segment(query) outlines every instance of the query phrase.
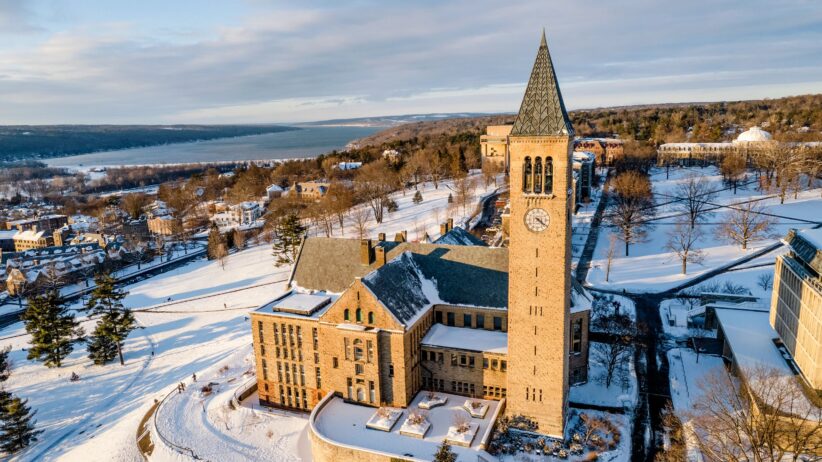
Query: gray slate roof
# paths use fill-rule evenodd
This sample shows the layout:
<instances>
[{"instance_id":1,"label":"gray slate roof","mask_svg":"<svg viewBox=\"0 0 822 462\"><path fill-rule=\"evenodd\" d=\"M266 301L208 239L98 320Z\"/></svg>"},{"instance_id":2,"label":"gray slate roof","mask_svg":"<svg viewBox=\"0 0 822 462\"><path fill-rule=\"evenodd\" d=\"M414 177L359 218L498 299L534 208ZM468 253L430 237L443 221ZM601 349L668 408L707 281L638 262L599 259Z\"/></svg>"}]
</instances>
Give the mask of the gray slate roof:
<instances>
[{"instance_id":1,"label":"gray slate roof","mask_svg":"<svg viewBox=\"0 0 822 462\"><path fill-rule=\"evenodd\" d=\"M511 136L518 136L563 135L573 137L574 131L565 107L548 48L544 30L543 32L541 42L519 112L512 127Z\"/></svg>"}]
</instances>

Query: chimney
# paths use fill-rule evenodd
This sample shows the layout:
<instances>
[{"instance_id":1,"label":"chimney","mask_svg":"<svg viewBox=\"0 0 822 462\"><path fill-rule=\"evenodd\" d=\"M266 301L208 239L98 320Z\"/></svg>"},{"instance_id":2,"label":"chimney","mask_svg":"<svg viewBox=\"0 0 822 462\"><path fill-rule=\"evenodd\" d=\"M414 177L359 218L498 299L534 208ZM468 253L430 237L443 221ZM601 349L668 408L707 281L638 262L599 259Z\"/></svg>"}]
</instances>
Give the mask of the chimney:
<instances>
[{"instance_id":1,"label":"chimney","mask_svg":"<svg viewBox=\"0 0 822 462\"><path fill-rule=\"evenodd\" d=\"M380 242L384 242L386 239L386 234L383 232L378 234L378 239Z\"/></svg>"},{"instance_id":2,"label":"chimney","mask_svg":"<svg viewBox=\"0 0 822 462\"><path fill-rule=\"evenodd\" d=\"M385 246L379 245L375 247L376 257L376 268L379 268L386 264L386 251Z\"/></svg>"},{"instance_id":3,"label":"chimney","mask_svg":"<svg viewBox=\"0 0 822 462\"><path fill-rule=\"evenodd\" d=\"M447 223L441 223L440 226L440 234L441 236L445 235L448 232L447 225L448 227Z\"/></svg>"},{"instance_id":4,"label":"chimney","mask_svg":"<svg viewBox=\"0 0 822 462\"><path fill-rule=\"evenodd\" d=\"M407 242L407 234L405 231L401 231L396 233L394 239L395 242Z\"/></svg>"},{"instance_id":5,"label":"chimney","mask_svg":"<svg viewBox=\"0 0 822 462\"><path fill-rule=\"evenodd\" d=\"M372 244L370 239L362 239L360 247L360 259L362 265L370 265L373 261L373 249Z\"/></svg>"},{"instance_id":6,"label":"chimney","mask_svg":"<svg viewBox=\"0 0 822 462\"><path fill-rule=\"evenodd\" d=\"M408 239L407 230L403 230L402 232L401 230L402 238L402 242L408 242Z\"/></svg>"},{"instance_id":7,"label":"chimney","mask_svg":"<svg viewBox=\"0 0 822 462\"><path fill-rule=\"evenodd\" d=\"M453 223L453 218L448 218L447 225L448 223L447 230L450 231L453 229L454 221Z\"/></svg>"}]
</instances>

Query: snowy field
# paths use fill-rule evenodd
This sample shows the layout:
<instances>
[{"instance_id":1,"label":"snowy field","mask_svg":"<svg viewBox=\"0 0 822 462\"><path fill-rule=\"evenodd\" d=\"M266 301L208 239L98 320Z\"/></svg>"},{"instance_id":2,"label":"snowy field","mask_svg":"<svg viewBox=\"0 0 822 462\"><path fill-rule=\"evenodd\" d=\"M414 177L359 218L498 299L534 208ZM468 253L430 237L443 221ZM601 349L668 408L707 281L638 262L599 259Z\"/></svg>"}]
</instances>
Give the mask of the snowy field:
<instances>
[{"instance_id":1,"label":"snowy field","mask_svg":"<svg viewBox=\"0 0 822 462\"><path fill-rule=\"evenodd\" d=\"M671 204L659 205L644 242L631 245L629 258L624 256L624 245L618 241L616 255L611 266L609 281L605 282L606 254L609 244L609 228L603 229L599 236L587 282L596 287L611 289L653 292L665 291L713 269L720 268L757 251L775 242L786 234L789 227L804 228L812 226L799 220L822 220L822 188L802 191L795 200L792 194L786 198L785 204L779 204L779 198L771 194L763 194L752 185L740 187L735 195L723 183L716 167L671 169L670 179L666 179L664 169L653 169L651 177L656 204L663 204L672 200L678 186L694 175L706 178L717 192L717 196L713 203L726 205L755 200L764 206L766 213L779 215L771 229L771 235L768 239L751 243L744 252L739 246L717 235L718 224L727 220L729 212L726 208L715 210L704 225L698 225L703 234L696 247L705 251L705 259L700 263L689 263L687 275L681 275L681 264L676 255L665 248L677 212Z\"/></svg>"},{"instance_id":2,"label":"snowy field","mask_svg":"<svg viewBox=\"0 0 822 462\"><path fill-rule=\"evenodd\" d=\"M141 328L134 330L125 344L125 365L94 366L86 356L85 346L79 344L61 368L51 369L25 358L29 340L21 322L0 330L0 345L12 345L13 372L5 387L22 398L36 411L37 428L44 430L37 443L19 455L18 460L104 461L140 461L135 441L138 425L155 400L160 400L195 373L202 377L211 376L227 365L230 373L239 372L247 357L238 357L239 352L247 352L251 340L246 312L280 295L291 267L275 268L269 245L258 245L228 256L223 269L218 261L199 260L176 269L128 286L129 295L123 302L134 311ZM229 386L223 383L221 390L204 402L209 418L203 419L202 405L192 406L184 401L177 402L178 419L195 418L201 422L201 427L192 424L180 436L199 437L198 442L215 454L248 454L250 445L266 446L259 454L261 460L297 460L306 454L305 418L286 415L238 412L227 428L219 413ZM385 231L391 240L394 233L407 229L410 241L420 238L426 230L433 239L439 236L439 223L452 216L456 226L465 218L475 214L479 197L495 190L495 185L484 186L479 176L474 175L477 185L473 204L465 209L447 206L451 182L442 182L437 190L430 184L420 185L424 201L413 205L413 190L395 194L399 210L387 216L378 228L371 217L369 237ZM151 460L180 460L180 454L162 448L160 441L154 441L156 451ZM347 237L356 237L349 218L344 232ZM82 378L75 383L68 380L74 371ZM86 332L93 330L93 322L83 322Z\"/></svg>"}]
</instances>

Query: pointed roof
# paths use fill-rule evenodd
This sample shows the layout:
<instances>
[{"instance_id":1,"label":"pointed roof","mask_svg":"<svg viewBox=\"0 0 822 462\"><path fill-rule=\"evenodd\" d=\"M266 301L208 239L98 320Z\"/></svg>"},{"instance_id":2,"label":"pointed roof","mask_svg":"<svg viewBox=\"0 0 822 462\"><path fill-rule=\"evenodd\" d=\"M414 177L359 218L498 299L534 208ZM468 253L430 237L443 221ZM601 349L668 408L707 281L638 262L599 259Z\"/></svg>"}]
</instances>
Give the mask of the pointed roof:
<instances>
[{"instance_id":1,"label":"pointed roof","mask_svg":"<svg viewBox=\"0 0 822 462\"><path fill-rule=\"evenodd\" d=\"M511 132L511 136L528 136L555 135L574 136L574 131L570 119L566 111L548 48L544 29L541 42L519 112L516 118Z\"/></svg>"}]
</instances>

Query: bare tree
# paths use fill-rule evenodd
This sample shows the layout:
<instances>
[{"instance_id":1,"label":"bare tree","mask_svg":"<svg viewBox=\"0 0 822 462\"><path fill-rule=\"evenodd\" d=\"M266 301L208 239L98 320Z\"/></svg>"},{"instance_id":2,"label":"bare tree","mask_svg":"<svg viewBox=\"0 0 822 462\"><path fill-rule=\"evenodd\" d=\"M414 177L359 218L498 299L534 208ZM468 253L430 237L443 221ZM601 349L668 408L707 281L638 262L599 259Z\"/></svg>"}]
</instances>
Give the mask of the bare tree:
<instances>
[{"instance_id":1,"label":"bare tree","mask_svg":"<svg viewBox=\"0 0 822 462\"><path fill-rule=\"evenodd\" d=\"M132 219L136 219L141 216L145 207L149 205L150 201L147 195L142 193L125 194L121 200L121 207Z\"/></svg>"},{"instance_id":2,"label":"bare tree","mask_svg":"<svg viewBox=\"0 0 822 462\"><path fill-rule=\"evenodd\" d=\"M328 205L329 212L336 217L340 230L344 225L344 220L350 209L354 204L354 198L352 190L341 182L333 182L330 186L328 191L323 200Z\"/></svg>"},{"instance_id":3,"label":"bare tree","mask_svg":"<svg viewBox=\"0 0 822 462\"><path fill-rule=\"evenodd\" d=\"M608 237L609 243L606 253L606 270L605 281L608 282L610 274L612 262L616 252L616 242L618 238L614 233L610 233Z\"/></svg>"},{"instance_id":4,"label":"bare tree","mask_svg":"<svg viewBox=\"0 0 822 462\"><path fill-rule=\"evenodd\" d=\"M675 190L675 194L678 200L675 204L675 208L682 212L686 217L689 225L692 229L709 215L710 204L716 196L716 191L714 191L709 181L702 177L690 176L686 182L679 185Z\"/></svg>"},{"instance_id":5,"label":"bare tree","mask_svg":"<svg viewBox=\"0 0 822 462\"><path fill-rule=\"evenodd\" d=\"M454 181L454 189L456 202L462 209L463 216L466 216L468 212L468 207L471 205L474 198L474 193L476 188L476 184L473 178L465 176L460 178L456 178Z\"/></svg>"},{"instance_id":6,"label":"bare tree","mask_svg":"<svg viewBox=\"0 0 822 462\"><path fill-rule=\"evenodd\" d=\"M632 351L631 339L635 332L634 324L630 317L625 314L613 312L597 317L593 323L594 331L608 333L610 338L608 343L597 343L593 345L592 351L595 361L603 365L605 372L599 379L609 388L614 379L624 379L628 373L626 365Z\"/></svg>"},{"instance_id":7,"label":"bare tree","mask_svg":"<svg viewBox=\"0 0 822 462\"><path fill-rule=\"evenodd\" d=\"M666 245L666 249L674 253L679 259L681 263L682 275L687 274L687 263L698 263L702 261L704 257L704 252L695 246L702 235L698 228L693 228L690 223L680 222L675 225L668 233L668 240Z\"/></svg>"},{"instance_id":8,"label":"bare tree","mask_svg":"<svg viewBox=\"0 0 822 462\"><path fill-rule=\"evenodd\" d=\"M764 238L769 233L772 223L770 218L762 214L763 210L762 206L755 202L746 202L731 206L731 210L726 215L726 219L718 230L719 235L728 239L740 245L744 251L750 242Z\"/></svg>"},{"instance_id":9,"label":"bare tree","mask_svg":"<svg viewBox=\"0 0 822 462\"><path fill-rule=\"evenodd\" d=\"M353 228L358 235L358 239L364 239L368 231L368 223L370 219L371 212L369 208L362 206L360 206L353 209L350 214Z\"/></svg>"},{"instance_id":10,"label":"bare tree","mask_svg":"<svg viewBox=\"0 0 822 462\"><path fill-rule=\"evenodd\" d=\"M739 181L742 178L746 171L746 161L744 155L737 153L732 153L724 157L720 166L720 171L723 176L724 180L732 185L734 194L736 194Z\"/></svg>"},{"instance_id":11,"label":"bare tree","mask_svg":"<svg viewBox=\"0 0 822 462\"><path fill-rule=\"evenodd\" d=\"M801 457L815 457L822 448L822 409L809 402L796 378L768 367L743 368L739 382L731 378L724 368L718 368L704 376L699 386L700 394L687 416L697 443L705 459L709 461L772 461L797 460Z\"/></svg>"},{"instance_id":12,"label":"bare tree","mask_svg":"<svg viewBox=\"0 0 822 462\"><path fill-rule=\"evenodd\" d=\"M430 177L436 190L437 189L441 180L445 174L446 168L445 164L442 159L439 152L433 149L428 149L425 151L425 158L427 162L427 172Z\"/></svg>"},{"instance_id":13,"label":"bare tree","mask_svg":"<svg viewBox=\"0 0 822 462\"><path fill-rule=\"evenodd\" d=\"M627 171L614 178L612 185L615 193L611 201L611 210L607 217L610 224L619 230L619 236L625 245L625 256L629 256L629 245L634 243L641 242L645 233L645 220L651 214L652 192L650 181L647 176L635 171Z\"/></svg>"},{"instance_id":14,"label":"bare tree","mask_svg":"<svg viewBox=\"0 0 822 462\"><path fill-rule=\"evenodd\" d=\"M760 275L757 279L757 285L764 291L770 290L772 288L773 280L773 272L768 272Z\"/></svg>"},{"instance_id":15,"label":"bare tree","mask_svg":"<svg viewBox=\"0 0 822 462\"><path fill-rule=\"evenodd\" d=\"M391 168L385 160L370 163L361 168L356 180L356 186L360 196L371 207L376 223L382 223L385 209L388 205L390 200L389 194L396 189L398 182L396 174Z\"/></svg>"}]
</instances>

